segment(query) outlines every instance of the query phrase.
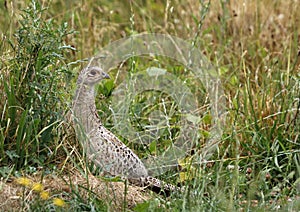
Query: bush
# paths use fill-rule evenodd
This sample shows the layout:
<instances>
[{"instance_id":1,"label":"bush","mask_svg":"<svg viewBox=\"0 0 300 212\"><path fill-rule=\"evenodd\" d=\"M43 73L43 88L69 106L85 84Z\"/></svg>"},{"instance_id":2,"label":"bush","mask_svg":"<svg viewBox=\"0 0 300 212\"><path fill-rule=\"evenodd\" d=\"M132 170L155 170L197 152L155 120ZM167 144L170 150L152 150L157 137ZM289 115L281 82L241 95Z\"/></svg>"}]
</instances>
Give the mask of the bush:
<instances>
[{"instance_id":1,"label":"bush","mask_svg":"<svg viewBox=\"0 0 300 212\"><path fill-rule=\"evenodd\" d=\"M45 10L37 3L33 0L27 9L22 11L22 17L19 23L19 27L14 35L15 40L8 41L14 55L8 66L3 69L8 71L3 76L1 80L4 86L4 94L5 102L2 106L3 114L1 119L0 142L0 149L2 156L0 162L1 166L12 164L15 169L18 169L25 165L35 166L37 165L42 166L53 150L54 140L57 135L56 129L59 125L62 119L62 115L66 107L65 95L64 94L68 84L70 73L66 64L67 59L63 56L72 48L64 44L67 35L73 33L68 28L67 22L58 27L52 19L48 20L44 18Z\"/></svg>"}]
</instances>

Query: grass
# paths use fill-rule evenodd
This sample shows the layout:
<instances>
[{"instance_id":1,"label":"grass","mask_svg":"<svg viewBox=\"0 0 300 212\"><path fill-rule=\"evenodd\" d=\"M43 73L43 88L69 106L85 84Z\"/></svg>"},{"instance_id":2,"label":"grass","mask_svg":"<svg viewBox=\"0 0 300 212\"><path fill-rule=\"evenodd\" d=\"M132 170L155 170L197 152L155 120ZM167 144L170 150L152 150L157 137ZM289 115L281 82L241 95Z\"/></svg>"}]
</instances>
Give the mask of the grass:
<instances>
[{"instance_id":1,"label":"grass","mask_svg":"<svg viewBox=\"0 0 300 212\"><path fill-rule=\"evenodd\" d=\"M13 207L25 210L79 210L190 211L297 211L300 207L300 137L300 98L299 21L298 4L292 1L195 1L113 1L54 1L7 1L0 8L2 16L0 23L1 40L0 45L1 56L0 65L0 112L0 171L1 179L0 190L1 208L7 210ZM90 174L98 172L86 163L69 119L70 108L75 88L76 75L90 57L98 53L101 48L118 39L143 32L170 34L187 40L204 54L219 72L226 100L226 119L218 148L206 163L199 164L199 154L208 137L211 124L210 108L202 106L207 104L207 92L188 69L168 58L147 56L131 58L109 72L113 79L99 85L97 103L99 114L105 126L116 134L141 157L159 158L178 136L180 129L180 114L179 107L169 94L157 92L143 92L131 99L129 117L134 128L141 130L140 136L152 132L150 126L157 124L160 137L153 136L148 145L144 146L131 142L119 130L114 120L116 111L112 110L113 93L125 79L149 67L158 67L171 73L186 84L196 97L199 107L196 113L202 120L197 130L198 140L179 162L179 167L159 177L171 183L181 183L188 187L186 193L173 195L169 198L149 192L143 192L116 179L108 179ZM50 195L49 200L43 200L31 186L23 187L10 179L19 179L22 175L41 185ZM54 198L63 199L66 206L62 208L54 202Z\"/></svg>"}]
</instances>

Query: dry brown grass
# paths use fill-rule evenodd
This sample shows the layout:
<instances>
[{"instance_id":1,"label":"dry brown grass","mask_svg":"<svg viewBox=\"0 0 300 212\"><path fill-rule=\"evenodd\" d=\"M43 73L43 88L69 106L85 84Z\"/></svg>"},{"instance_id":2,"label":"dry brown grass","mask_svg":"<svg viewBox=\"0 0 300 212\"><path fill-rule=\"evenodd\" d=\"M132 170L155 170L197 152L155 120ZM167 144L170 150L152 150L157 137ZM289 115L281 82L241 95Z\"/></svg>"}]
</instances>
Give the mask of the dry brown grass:
<instances>
[{"instance_id":1,"label":"dry brown grass","mask_svg":"<svg viewBox=\"0 0 300 212\"><path fill-rule=\"evenodd\" d=\"M120 211L124 206L124 200L126 199L126 204L125 207L132 208L137 204L150 199L150 195L145 192L142 188L134 186L128 186L126 192L126 198L125 197L125 184L122 182L106 182L92 175L88 175L88 180L79 173L75 172L67 176L60 177L53 175L47 175L41 182L41 176L38 174L27 177L33 182L39 182L43 184L45 191L47 191L51 194L62 194L62 199L66 194L71 194L73 189L78 189L78 192L83 199L88 199L89 191L91 191L97 194L97 198L104 201L107 207L111 211ZM12 178L8 181L0 180L0 201L1 199L0 207L2 211L20 211L22 207L22 195L25 195L24 199L28 202L39 196L28 188L28 192L23 193L23 187L17 184L15 178ZM29 210L29 205L25 204L25 210Z\"/></svg>"},{"instance_id":2,"label":"dry brown grass","mask_svg":"<svg viewBox=\"0 0 300 212\"><path fill-rule=\"evenodd\" d=\"M193 16L200 22L201 18L199 13L200 5L199 0L182 1L178 0L172 1L168 7L164 1L157 1L150 4L139 1L126 2L102 3L95 1L67 1L55 0L50 3L42 0L44 8L48 6L47 17L52 18L60 22L66 21L70 27L78 32L77 36L72 35L65 42L75 47L78 51L70 55L70 61L93 56L97 51L110 42L130 35L133 31L139 33L146 32L167 33L187 39L192 39L198 30L198 26ZM221 1L211 1L210 9L203 23L199 37L206 44L200 47L214 60L218 56L223 55L223 57L218 57L219 63L225 65L239 59L247 59L247 65L254 73L261 63L261 52L257 52L256 58L246 52L255 46L260 46L271 56L278 57L287 63L286 51L290 51L291 59L297 55L297 49L292 41L300 31L299 0L287 1L274 1L270 0L256 1L235 0L225 4L222 9ZM1 25L0 30L3 40L13 39L13 34L18 26L17 21L20 17L20 9L25 7L26 3L22 1L7 1L3 14L4 18L0 21ZM134 14L134 23L130 23L130 17ZM7 58L1 58L1 62L5 63ZM298 51L300 38L298 36Z\"/></svg>"},{"instance_id":3,"label":"dry brown grass","mask_svg":"<svg viewBox=\"0 0 300 212\"><path fill-rule=\"evenodd\" d=\"M67 43L75 47L79 51L71 56L75 60L92 56L100 49L108 43L129 35L134 32L140 33L145 32L166 33L187 39L192 39L195 35L199 27L194 18L201 22L200 10L201 6L198 0L180 1L181 0L170 1L168 6L164 0L148 3L139 1L123 2L122 1L113 3L92 1L69 1L53 0L50 5L48 1L42 1L42 4L49 7L48 17L60 21L65 21L69 23L70 27L79 33L75 36L69 37ZM220 4L224 1L211 1L209 11L202 25L199 38L205 41L205 46L201 46L205 52L214 58L216 51L221 49L227 53L224 57L224 63L229 63L234 59L248 56L243 54L250 47L254 45L258 45L264 48L271 56L282 55L287 48L291 49L293 36L300 32L299 26L300 22L299 5L299 0L289 1L274 1L270 0L260 1L233 0L228 3ZM1 31L9 36L7 38L12 38L13 31L17 26L16 22L19 18L20 10L18 9L26 7L24 1L14 1L6 5L5 13L7 13L5 17L10 17L11 25L9 28L9 22L3 23ZM256 59L248 57L249 62L248 65L255 70L257 64L252 62L259 62L259 51ZM134 22L129 21L132 15ZM296 55L297 52L290 52ZM206 3L209 1L202 1Z\"/></svg>"}]
</instances>

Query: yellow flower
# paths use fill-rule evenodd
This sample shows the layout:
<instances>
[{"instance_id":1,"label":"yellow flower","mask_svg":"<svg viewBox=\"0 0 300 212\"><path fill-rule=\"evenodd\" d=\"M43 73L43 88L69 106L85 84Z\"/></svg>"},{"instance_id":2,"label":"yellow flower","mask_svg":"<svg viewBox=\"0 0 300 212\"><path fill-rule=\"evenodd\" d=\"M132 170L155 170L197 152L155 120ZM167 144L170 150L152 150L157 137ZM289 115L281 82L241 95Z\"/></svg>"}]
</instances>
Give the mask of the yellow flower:
<instances>
[{"instance_id":1,"label":"yellow flower","mask_svg":"<svg viewBox=\"0 0 300 212\"><path fill-rule=\"evenodd\" d=\"M54 205L61 207L64 207L65 205L65 201L59 198L53 198L53 201Z\"/></svg>"},{"instance_id":2,"label":"yellow flower","mask_svg":"<svg viewBox=\"0 0 300 212\"><path fill-rule=\"evenodd\" d=\"M32 186L32 190L37 191L35 192L39 192L43 191L43 185L40 183L34 183Z\"/></svg>"},{"instance_id":3,"label":"yellow flower","mask_svg":"<svg viewBox=\"0 0 300 212\"><path fill-rule=\"evenodd\" d=\"M46 200L49 198L49 192L45 191L41 191L40 195L41 199Z\"/></svg>"},{"instance_id":4,"label":"yellow flower","mask_svg":"<svg viewBox=\"0 0 300 212\"><path fill-rule=\"evenodd\" d=\"M31 183L31 180L25 177L21 177L16 180L17 184L28 187Z\"/></svg>"}]
</instances>

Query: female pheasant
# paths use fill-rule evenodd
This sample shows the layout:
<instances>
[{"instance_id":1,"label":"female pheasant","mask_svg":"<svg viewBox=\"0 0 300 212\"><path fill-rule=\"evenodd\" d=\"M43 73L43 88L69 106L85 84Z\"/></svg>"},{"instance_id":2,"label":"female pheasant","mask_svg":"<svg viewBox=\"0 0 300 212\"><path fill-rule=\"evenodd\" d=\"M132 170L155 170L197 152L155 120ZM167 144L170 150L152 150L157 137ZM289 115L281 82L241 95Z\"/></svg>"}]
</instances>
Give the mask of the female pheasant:
<instances>
[{"instance_id":1,"label":"female pheasant","mask_svg":"<svg viewBox=\"0 0 300 212\"><path fill-rule=\"evenodd\" d=\"M130 183L142 187L147 187L158 193L162 191L168 195L173 191L179 190L176 186L162 182L162 181L148 175L148 171L142 162L134 152L123 143L111 132L103 126L97 114L95 102L95 85L101 81L101 80L110 78L108 74L103 71L100 67L92 66L83 69L79 75L77 82L77 88L75 96L73 110L76 118L77 132L79 135L85 149L87 153L87 157L92 161L106 173L110 174L112 176L119 176L127 178Z\"/></svg>"}]
</instances>

